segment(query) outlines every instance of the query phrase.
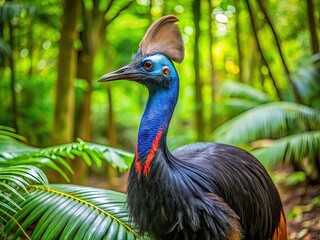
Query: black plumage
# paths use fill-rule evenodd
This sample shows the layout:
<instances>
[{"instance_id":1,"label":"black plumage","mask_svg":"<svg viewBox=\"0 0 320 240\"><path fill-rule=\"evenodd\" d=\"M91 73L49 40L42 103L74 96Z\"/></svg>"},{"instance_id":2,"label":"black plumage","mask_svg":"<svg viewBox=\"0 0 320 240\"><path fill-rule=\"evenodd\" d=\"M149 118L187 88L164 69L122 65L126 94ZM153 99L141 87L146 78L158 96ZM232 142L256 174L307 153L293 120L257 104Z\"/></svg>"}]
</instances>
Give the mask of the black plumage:
<instances>
[{"instance_id":1,"label":"black plumage","mask_svg":"<svg viewBox=\"0 0 320 240\"><path fill-rule=\"evenodd\" d=\"M185 234L191 239L234 239L227 236L243 234L245 239L271 239L280 222L280 215L283 211L281 202L277 191L265 169L253 156L241 149L226 145L210 143L196 143L179 148L171 154L167 149L157 151L150 174L146 177L139 177L134 166L130 172L128 190L128 202L133 217L142 231L150 232L162 239L182 239ZM171 159L168 163L163 159Z\"/></svg>"}]
</instances>

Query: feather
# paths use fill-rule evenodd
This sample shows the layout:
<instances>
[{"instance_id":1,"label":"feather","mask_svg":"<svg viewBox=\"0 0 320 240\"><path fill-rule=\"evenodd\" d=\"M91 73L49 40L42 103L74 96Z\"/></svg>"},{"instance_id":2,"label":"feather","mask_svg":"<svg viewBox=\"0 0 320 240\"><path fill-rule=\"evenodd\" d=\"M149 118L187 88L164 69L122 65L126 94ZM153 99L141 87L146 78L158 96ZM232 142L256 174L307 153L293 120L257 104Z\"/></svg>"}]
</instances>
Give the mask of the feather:
<instances>
[{"instance_id":1,"label":"feather","mask_svg":"<svg viewBox=\"0 0 320 240\"><path fill-rule=\"evenodd\" d=\"M143 55L147 55L159 53L163 54L172 60L179 63L183 61L184 55L184 51L182 37L178 26L174 23L180 20L173 15L169 15L159 19L151 25L140 43L140 50Z\"/></svg>"}]
</instances>

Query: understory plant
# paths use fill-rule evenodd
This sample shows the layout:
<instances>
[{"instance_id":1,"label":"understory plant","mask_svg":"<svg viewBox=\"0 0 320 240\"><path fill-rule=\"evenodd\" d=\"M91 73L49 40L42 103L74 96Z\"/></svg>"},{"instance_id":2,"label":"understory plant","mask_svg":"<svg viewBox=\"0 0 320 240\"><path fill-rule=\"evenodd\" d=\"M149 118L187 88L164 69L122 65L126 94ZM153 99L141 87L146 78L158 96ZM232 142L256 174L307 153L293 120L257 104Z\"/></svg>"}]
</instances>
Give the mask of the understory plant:
<instances>
[{"instance_id":1,"label":"understory plant","mask_svg":"<svg viewBox=\"0 0 320 240\"><path fill-rule=\"evenodd\" d=\"M223 99L220 103L220 113L227 114L235 114L230 116L230 119L216 129L213 135L213 140L219 142L245 147L265 165L269 166L276 163L286 163L292 166L294 170L303 172L310 181L315 182L320 182L320 126L319 95L320 91L319 78L319 70L302 69L295 76L300 95L302 98L302 103L293 102L288 96L288 100L280 101L266 92L244 83L232 82L225 82L220 87L221 94ZM303 79L304 84L299 80Z\"/></svg>"},{"instance_id":2,"label":"understory plant","mask_svg":"<svg viewBox=\"0 0 320 240\"><path fill-rule=\"evenodd\" d=\"M8 127L0 126L0 233L1 239L116 239L136 239L138 235L130 219L126 206L126 195L118 192L91 187L68 184L50 184L43 169L50 168L58 172L68 181L68 173L74 173L66 159L73 159L80 156L90 167L93 163L100 167L103 161L107 161L112 166L121 170L127 170L133 157L131 153L97 144L80 141L44 148L37 148L29 146L24 142L24 138L16 134Z\"/></svg>"}]
</instances>

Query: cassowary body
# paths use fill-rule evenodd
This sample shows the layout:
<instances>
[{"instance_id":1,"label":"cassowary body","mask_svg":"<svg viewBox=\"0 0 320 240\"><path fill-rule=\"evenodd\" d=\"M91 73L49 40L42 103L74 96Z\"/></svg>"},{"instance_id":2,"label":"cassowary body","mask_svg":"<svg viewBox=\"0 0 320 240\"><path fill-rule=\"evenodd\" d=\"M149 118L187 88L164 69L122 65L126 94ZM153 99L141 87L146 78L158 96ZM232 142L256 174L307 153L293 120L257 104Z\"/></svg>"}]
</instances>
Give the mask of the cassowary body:
<instances>
[{"instance_id":1,"label":"cassowary body","mask_svg":"<svg viewBox=\"0 0 320 240\"><path fill-rule=\"evenodd\" d=\"M128 204L131 215L142 233L147 232L156 239L229 239L286 240L286 225L282 205L278 192L264 167L251 155L245 151L238 148L222 144L206 143L196 143L181 147L171 153L167 148L166 139L169 124L178 98L179 86L179 78L176 70L171 60L181 62L183 58L183 47L179 28L174 24L178 19L173 16L166 16L155 22L149 29L140 44L139 50L130 64L116 71L103 76L100 81L109 81L121 79L133 80L143 84L149 89L149 98L140 125L135 158L131 168L128 180Z\"/></svg>"}]
</instances>

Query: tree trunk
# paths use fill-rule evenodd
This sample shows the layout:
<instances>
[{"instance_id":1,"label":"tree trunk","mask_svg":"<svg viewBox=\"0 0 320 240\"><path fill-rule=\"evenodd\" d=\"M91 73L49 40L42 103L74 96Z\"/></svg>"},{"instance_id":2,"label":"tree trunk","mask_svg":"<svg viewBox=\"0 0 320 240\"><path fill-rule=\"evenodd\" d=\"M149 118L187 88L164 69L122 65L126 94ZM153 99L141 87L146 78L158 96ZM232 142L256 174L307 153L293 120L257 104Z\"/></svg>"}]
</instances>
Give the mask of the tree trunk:
<instances>
[{"instance_id":1,"label":"tree trunk","mask_svg":"<svg viewBox=\"0 0 320 240\"><path fill-rule=\"evenodd\" d=\"M213 11L211 0L208 0L209 7L208 8L208 35L209 43L208 47L209 51L209 66L211 91L211 110L210 121L211 131L213 131L216 127L215 108L215 96L216 78L214 60L214 56L212 50L213 45L214 43L212 30L213 26L212 25L212 19L211 15Z\"/></svg>"},{"instance_id":2,"label":"tree trunk","mask_svg":"<svg viewBox=\"0 0 320 240\"><path fill-rule=\"evenodd\" d=\"M79 15L81 0L64 0L64 12L62 17L61 36L59 43L58 70L58 75L56 85L55 105L52 138L52 145L73 141L74 107L74 83L76 63L76 52L74 48L74 42L77 36L76 27L76 23ZM49 171L49 177L52 182L62 181L62 177L58 176L55 172Z\"/></svg>"},{"instance_id":3,"label":"tree trunk","mask_svg":"<svg viewBox=\"0 0 320 240\"><path fill-rule=\"evenodd\" d=\"M86 83L82 97L80 101L77 105L77 111L76 116L75 129L74 134L75 138L79 138L85 141L92 141L91 130L91 98L92 92L93 70L93 54L89 54L86 49L84 44L82 49L78 54L77 74L77 78L81 79L86 82ZM75 184L86 184L88 175L88 170L85 162L81 158L77 158L70 163L76 174L71 177L71 182Z\"/></svg>"},{"instance_id":4,"label":"tree trunk","mask_svg":"<svg viewBox=\"0 0 320 240\"><path fill-rule=\"evenodd\" d=\"M82 12L83 28L80 37L82 44L82 50L78 52L78 56L77 77L86 81L86 88L82 97L77 105L80 107L77 116L77 123L74 130L75 137L79 137L86 141L91 141L92 139L91 103L93 75L94 57L105 35L106 29L108 25L133 3L133 1L128 2L120 9L116 12L110 20L106 20L105 16L111 8L115 0L110 0L104 9L100 9L99 1L93 1L93 5L92 8L86 8L82 3ZM79 184L85 183L88 173L87 169L84 162L78 159L72 162L72 166L77 175L72 177L72 182Z\"/></svg>"},{"instance_id":5,"label":"tree trunk","mask_svg":"<svg viewBox=\"0 0 320 240\"><path fill-rule=\"evenodd\" d=\"M107 26L115 19L134 2L132 1L129 2L116 12L110 20L106 20L105 16L111 8L115 0L110 0L105 9L100 9L99 1L93 1L93 6L90 10L85 8L84 3L82 6L82 11L83 29L80 35L80 38L82 42L82 50L78 54L78 59L77 76L78 78L86 80L87 84L87 87L84 93L84 97L81 99L78 120L79 121L75 130L75 136L79 137L87 141L91 141L91 104L92 85L93 77L93 68L95 55L105 34Z\"/></svg>"},{"instance_id":6,"label":"tree trunk","mask_svg":"<svg viewBox=\"0 0 320 240\"><path fill-rule=\"evenodd\" d=\"M78 52L77 73L77 78L81 79L86 82L85 87L83 90L84 91L80 100L78 112L77 117L77 121L75 129L75 137L79 137L86 141L91 141L91 95L92 91L93 71L94 53L92 48L93 48L91 43L89 44L84 41L82 36L81 38L83 47L83 49Z\"/></svg>"},{"instance_id":7,"label":"tree trunk","mask_svg":"<svg viewBox=\"0 0 320 240\"><path fill-rule=\"evenodd\" d=\"M279 54L281 60L288 80L288 82L292 89L295 99L297 103L301 103L302 101L297 88L294 83L290 73L288 65L284 57L282 49L278 36L272 23L270 19L266 9L263 4L261 0L258 0L258 3L265 17L266 22L267 22L270 27L275 39L276 44ZM247 0L248 3L249 0Z\"/></svg>"},{"instance_id":8,"label":"tree trunk","mask_svg":"<svg viewBox=\"0 0 320 240\"><path fill-rule=\"evenodd\" d=\"M282 101L284 99L278 87L273 75L270 67L266 59L261 47L258 36L257 32L257 28L255 20L253 16L252 10L250 5L249 0L246 0L246 2L250 18L250 20L254 37L256 44L257 47L264 65L267 67L269 74L270 78L277 93L278 98Z\"/></svg>"},{"instance_id":9,"label":"tree trunk","mask_svg":"<svg viewBox=\"0 0 320 240\"><path fill-rule=\"evenodd\" d=\"M241 44L240 33L240 23L239 19L240 7L240 3L242 3L238 0L234 0L236 11L235 17L236 31L237 49L238 55L238 65L240 70L239 73L238 78L240 82L244 82L243 67L243 60L242 62L243 57Z\"/></svg>"},{"instance_id":10,"label":"tree trunk","mask_svg":"<svg viewBox=\"0 0 320 240\"><path fill-rule=\"evenodd\" d=\"M246 78L246 83L251 84L253 83L255 69L254 67L256 63L257 55L256 53L257 51L255 43L255 38L254 40L251 36L248 38L248 42L247 47L250 46L251 46L250 49L251 50L249 54L248 52L248 67L246 67L246 73L245 75L243 70L244 78L245 80ZM241 72L241 69L240 70Z\"/></svg>"},{"instance_id":11,"label":"tree trunk","mask_svg":"<svg viewBox=\"0 0 320 240\"><path fill-rule=\"evenodd\" d=\"M11 72L11 82L12 102L12 110L13 124L13 128L18 132L19 132L18 123L18 113L17 96L15 88L16 84L15 66L14 55L14 33L13 35L14 28L11 22L11 20L9 20L9 37L10 35L9 43L11 50L11 55L9 59L10 68Z\"/></svg>"},{"instance_id":12,"label":"tree trunk","mask_svg":"<svg viewBox=\"0 0 320 240\"><path fill-rule=\"evenodd\" d=\"M74 105L74 90L73 85L75 76L76 58L76 53L74 47L74 42L77 36L76 31L76 23L78 18L81 0L64 0L64 13L62 17L61 38L59 42L58 70L58 74L56 86L56 94L53 129L52 140L52 144L57 144L65 142L69 142L73 140Z\"/></svg>"},{"instance_id":13,"label":"tree trunk","mask_svg":"<svg viewBox=\"0 0 320 240\"><path fill-rule=\"evenodd\" d=\"M316 23L315 19L313 1L311 0L307 0L308 16L308 20L310 31L310 37L312 49L312 54L315 54L319 52L319 44L317 36Z\"/></svg>"},{"instance_id":14,"label":"tree trunk","mask_svg":"<svg viewBox=\"0 0 320 240\"><path fill-rule=\"evenodd\" d=\"M200 20L200 0L194 0L193 5L194 25L195 29L194 48L194 61L193 61L195 76L195 115L196 113L195 120L196 125L197 137L198 141L203 141L204 139L204 127L203 110L202 89L202 83L200 78L199 63L199 46L200 28L199 24Z\"/></svg>"},{"instance_id":15,"label":"tree trunk","mask_svg":"<svg viewBox=\"0 0 320 240\"><path fill-rule=\"evenodd\" d=\"M32 31L32 27L35 23L34 18L31 20L30 27L30 28L27 34L28 35L27 39L28 39L27 41L29 53L30 65L30 67L27 74L28 74L29 77L32 77L33 73L33 36L34 32Z\"/></svg>"}]
</instances>

